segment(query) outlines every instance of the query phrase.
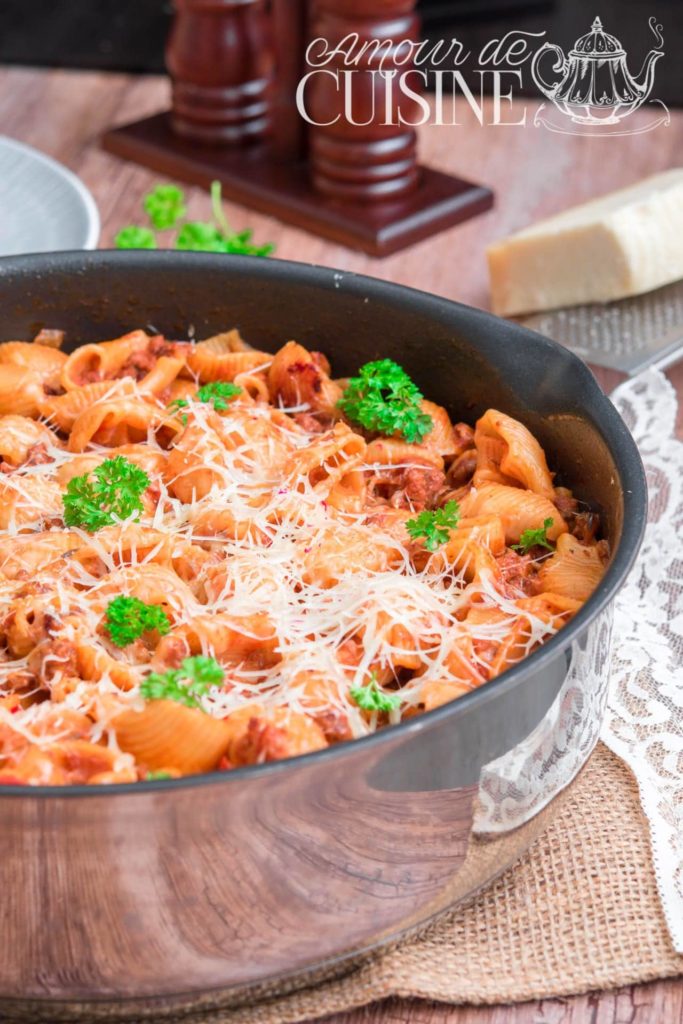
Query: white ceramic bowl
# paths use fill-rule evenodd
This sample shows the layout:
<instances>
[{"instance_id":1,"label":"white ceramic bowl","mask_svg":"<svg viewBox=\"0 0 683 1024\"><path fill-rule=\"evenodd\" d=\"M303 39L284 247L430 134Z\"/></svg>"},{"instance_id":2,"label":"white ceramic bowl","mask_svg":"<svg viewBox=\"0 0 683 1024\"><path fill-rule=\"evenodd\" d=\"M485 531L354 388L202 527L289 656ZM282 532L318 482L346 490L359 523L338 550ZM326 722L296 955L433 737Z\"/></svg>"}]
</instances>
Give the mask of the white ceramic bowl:
<instances>
[{"instance_id":1,"label":"white ceramic bowl","mask_svg":"<svg viewBox=\"0 0 683 1024\"><path fill-rule=\"evenodd\" d=\"M4 136L0 136L0 255L9 255L79 249L95 249L100 231L100 219L96 204L90 192L71 171L37 150Z\"/></svg>"}]
</instances>

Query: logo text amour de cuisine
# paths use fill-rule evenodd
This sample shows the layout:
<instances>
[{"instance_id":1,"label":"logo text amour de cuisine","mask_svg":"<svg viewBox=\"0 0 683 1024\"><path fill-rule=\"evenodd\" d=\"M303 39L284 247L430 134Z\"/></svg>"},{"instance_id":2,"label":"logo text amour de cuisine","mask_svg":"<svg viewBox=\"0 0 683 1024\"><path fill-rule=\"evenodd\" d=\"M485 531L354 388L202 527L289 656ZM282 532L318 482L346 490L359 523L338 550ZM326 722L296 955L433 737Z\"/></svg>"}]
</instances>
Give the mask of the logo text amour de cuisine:
<instances>
[{"instance_id":1,"label":"logo text amour de cuisine","mask_svg":"<svg viewBox=\"0 0 683 1024\"><path fill-rule=\"evenodd\" d=\"M649 23L658 47L650 51L636 76L629 71L626 52L616 38L604 30L600 18L596 16L589 32L577 39L567 56L556 43L540 42L545 33L514 30L486 43L475 57L458 38L433 43L386 39L362 40L353 32L333 46L322 37L312 40L307 51L308 70L298 84L296 100L300 115L309 123L324 128L341 120L360 127L371 124L417 126L428 123L457 126L473 115L481 125L526 125L528 108L511 108L516 93L524 84L525 71L552 106L540 105L532 123L563 133L626 134L620 123L649 99L653 87L655 63L663 55L661 27L651 17ZM343 107L329 120L320 120L315 101L316 89L335 93ZM668 110L656 100L659 115L650 124L633 129L641 132L668 122ZM556 81L548 82L549 53L556 57L551 68ZM375 88L367 89L368 76L382 78ZM433 92L431 100L423 94L428 84ZM359 74L364 80L359 91Z\"/></svg>"}]
</instances>

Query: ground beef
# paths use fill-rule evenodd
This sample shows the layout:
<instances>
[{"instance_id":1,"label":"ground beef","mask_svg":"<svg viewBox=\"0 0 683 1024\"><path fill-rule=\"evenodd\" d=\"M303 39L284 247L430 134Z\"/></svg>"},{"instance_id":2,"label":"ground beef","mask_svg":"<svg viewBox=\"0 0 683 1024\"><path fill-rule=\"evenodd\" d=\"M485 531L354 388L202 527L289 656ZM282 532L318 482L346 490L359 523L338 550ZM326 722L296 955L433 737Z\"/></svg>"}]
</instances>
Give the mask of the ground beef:
<instances>
[{"instance_id":1,"label":"ground beef","mask_svg":"<svg viewBox=\"0 0 683 1024\"><path fill-rule=\"evenodd\" d=\"M80 374L79 383L81 386L93 383L98 382L102 379L100 369L94 368L89 370L85 370Z\"/></svg>"},{"instance_id":2,"label":"ground beef","mask_svg":"<svg viewBox=\"0 0 683 1024\"><path fill-rule=\"evenodd\" d=\"M477 453L475 449L467 449L457 456L449 468L447 474L447 480L450 487L456 489L465 486L472 478L476 469L477 461Z\"/></svg>"},{"instance_id":3,"label":"ground beef","mask_svg":"<svg viewBox=\"0 0 683 1024\"><path fill-rule=\"evenodd\" d=\"M434 507L440 494L443 492L446 478L444 473L429 463L422 466L416 465L409 468L395 468L387 467L380 470L372 478L369 485L370 497L395 509L407 509L413 511L420 511L428 507Z\"/></svg>"},{"instance_id":4,"label":"ground beef","mask_svg":"<svg viewBox=\"0 0 683 1024\"><path fill-rule=\"evenodd\" d=\"M306 431L310 433L323 433L328 429L328 425L324 423L314 414L310 412L301 412L293 416L294 421Z\"/></svg>"},{"instance_id":5,"label":"ground beef","mask_svg":"<svg viewBox=\"0 0 683 1024\"><path fill-rule=\"evenodd\" d=\"M321 729L329 743L339 742L353 738L347 715L341 710L330 708L311 715Z\"/></svg>"},{"instance_id":6,"label":"ground beef","mask_svg":"<svg viewBox=\"0 0 683 1024\"><path fill-rule=\"evenodd\" d=\"M569 520L576 514L578 507L578 501L562 488L558 488L555 493L554 503L560 513L565 521Z\"/></svg>"},{"instance_id":7,"label":"ground beef","mask_svg":"<svg viewBox=\"0 0 683 1024\"><path fill-rule=\"evenodd\" d=\"M53 461L52 456L48 453L47 446L44 442L39 442L31 447L28 452L26 458L21 466L30 466L49 463Z\"/></svg>"},{"instance_id":8,"label":"ground beef","mask_svg":"<svg viewBox=\"0 0 683 1024\"><path fill-rule=\"evenodd\" d=\"M158 358L162 356L184 356L191 346L188 342L171 341L160 335L156 335L151 338L149 343L148 352Z\"/></svg>"},{"instance_id":9,"label":"ground beef","mask_svg":"<svg viewBox=\"0 0 683 1024\"><path fill-rule=\"evenodd\" d=\"M133 377L138 381L144 378L153 368L157 361L157 356L148 350L143 350L132 354L115 374L116 378Z\"/></svg>"},{"instance_id":10,"label":"ground beef","mask_svg":"<svg viewBox=\"0 0 683 1024\"><path fill-rule=\"evenodd\" d=\"M175 637L171 635L162 638L157 647L154 659L160 669L177 668L181 666L182 662L190 653L188 645L185 639L181 637Z\"/></svg>"},{"instance_id":11,"label":"ground beef","mask_svg":"<svg viewBox=\"0 0 683 1024\"><path fill-rule=\"evenodd\" d=\"M290 745L287 732L283 729L254 716L249 722L246 734L234 743L233 757L237 764L245 765L277 760L287 757L290 751Z\"/></svg>"},{"instance_id":12,"label":"ground beef","mask_svg":"<svg viewBox=\"0 0 683 1024\"><path fill-rule=\"evenodd\" d=\"M496 560L506 585L514 591L522 593L526 596L533 596L538 592L537 583L537 564L528 553L523 555L509 549Z\"/></svg>"},{"instance_id":13,"label":"ground beef","mask_svg":"<svg viewBox=\"0 0 683 1024\"><path fill-rule=\"evenodd\" d=\"M574 515L571 525L571 529L574 536L584 544L590 544L594 542L600 527L600 518L597 513L589 512L581 512Z\"/></svg>"},{"instance_id":14,"label":"ground beef","mask_svg":"<svg viewBox=\"0 0 683 1024\"><path fill-rule=\"evenodd\" d=\"M52 639L35 650L40 653L40 666L39 677L42 682L49 682L55 675L68 676L78 676L77 650L73 642L65 639Z\"/></svg>"},{"instance_id":15,"label":"ground beef","mask_svg":"<svg viewBox=\"0 0 683 1024\"><path fill-rule=\"evenodd\" d=\"M445 484L445 476L443 472L433 467L411 467L399 471L398 486L389 499L390 506L397 508L406 508L418 511L435 506L437 496L442 490Z\"/></svg>"},{"instance_id":16,"label":"ground beef","mask_svg":"<svg viewBox=\"0 0 683 1024\"><path fill-rule=\"evenodd\" d=\"M302 378L303 389L308 391L309 387L314 394L318 394L322 388L322 374L315 362L295 361L287 366L287 371L290 376L298 377Z\"/></svg>"},{"instance_id":17,"label":"ground beef","mask_svg":"<svg viewBox=\"0 0 683 1024\"><path fill-rule=\"evenodd\" d=\"M472 427L465 423L460 422L453 425L456 443L456 447L455 452L456 456L469 449L474 448L474 431Z\"/></svg>"}]
</instances>

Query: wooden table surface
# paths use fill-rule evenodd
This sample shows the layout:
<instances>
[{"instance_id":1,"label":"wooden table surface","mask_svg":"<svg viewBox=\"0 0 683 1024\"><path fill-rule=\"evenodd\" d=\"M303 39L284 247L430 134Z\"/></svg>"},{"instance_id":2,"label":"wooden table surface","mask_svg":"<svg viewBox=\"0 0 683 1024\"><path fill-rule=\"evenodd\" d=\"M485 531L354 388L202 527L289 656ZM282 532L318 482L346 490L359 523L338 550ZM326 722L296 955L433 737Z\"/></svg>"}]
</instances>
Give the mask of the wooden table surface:
<instances>
[{"instance_id":1,"label":"wooden table surface","mask_svg":"<svg viewBox=\"0 0 683 1024\"><path fill-rule=\"evenodd\" d=\"M421 139L422 161L491 186L496 194L495 210L382 261L351 251L247 210L225 204L233 228L254 227L256 240L276 242L278 257L328 265L404 283L483 308L489 306L484 248L489 242L562 208L683 162L683 112L673 112L670 125L645 134L600 139L550 133L532 126L535 103L528 100L527 127L483 127L465 113L462 127L424 127ZM157 179L144 169L109 156L98 148L98 138L106 128L156 112L168 104L168 84L161 78L0 67L0 132L39 148L72 168L93 192L102 218L101 246L109 247L118 228L129 223L143 223L140 198ZM328 1019L327 1024L678 1024L683 1024L683 981L671 980L604 993L506 1007L460 1008L396 1000ZM209 219L209 197L196 188L188 189L190 216ZM670 376L683 400L683 363L670 370ZM602 371L598 375L604 387L612 387L619 375ZM517 120L523 111L520 103L509 120ZM630 120L637 127L639 113Z\"/></svg>"}]
</instances>

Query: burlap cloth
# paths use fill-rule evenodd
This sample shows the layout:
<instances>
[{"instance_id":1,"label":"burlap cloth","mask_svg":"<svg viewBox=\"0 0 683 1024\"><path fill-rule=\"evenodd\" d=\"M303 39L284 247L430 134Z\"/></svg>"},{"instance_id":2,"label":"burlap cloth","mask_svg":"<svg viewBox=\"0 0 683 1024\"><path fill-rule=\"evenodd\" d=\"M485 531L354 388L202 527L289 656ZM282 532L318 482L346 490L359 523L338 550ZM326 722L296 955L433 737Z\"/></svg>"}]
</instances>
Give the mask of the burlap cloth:
<instances>
[{"instance_id":1,"label":"burlap cloth","mask_svg":"<svg viewBox=\"0 0 683 1024\"><path fill-rule=\"evenodd\" d=\"M636 783L628 768L600 744L585 769L568 791L555 818L526 855L474 901L433 923L422 935L373 957L342 978L243 1008L171 1018L181 1024L285 1024L307 1020L358 1007L391 996L422 998L450 1003L493 1004L572 994L683 974L683 957L672 950L658 896L651 861L648 827L640 808Z\"/></svg>"}]
</instances>

